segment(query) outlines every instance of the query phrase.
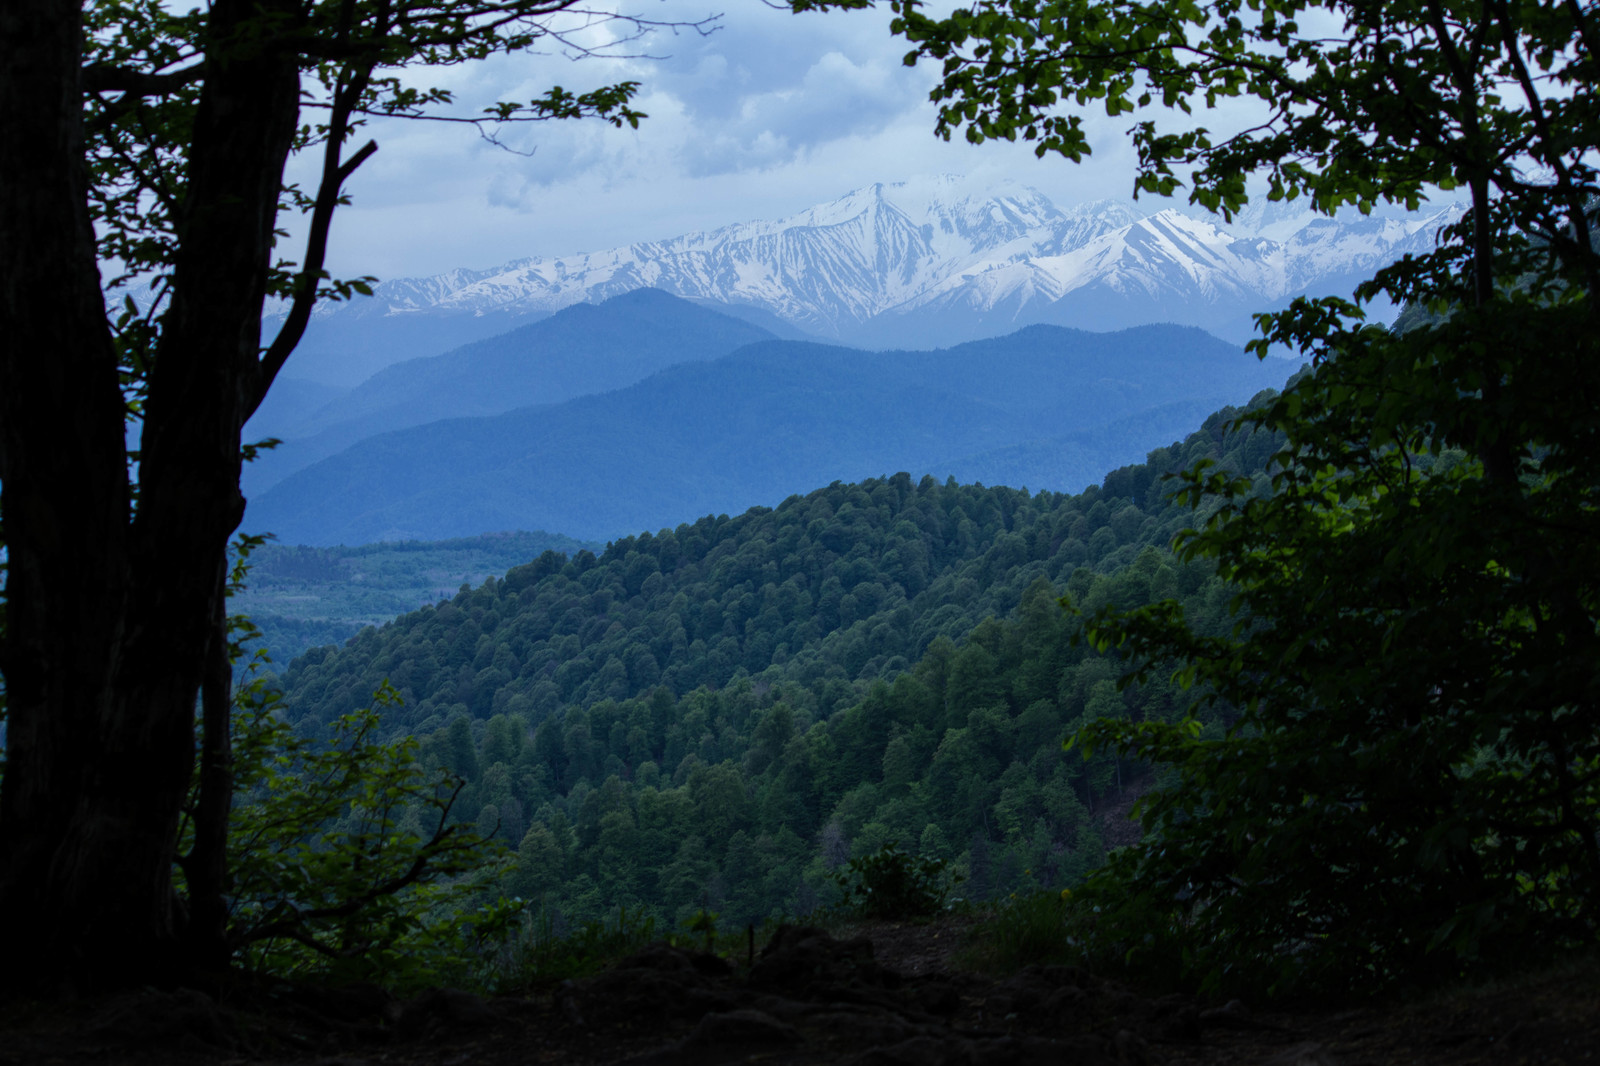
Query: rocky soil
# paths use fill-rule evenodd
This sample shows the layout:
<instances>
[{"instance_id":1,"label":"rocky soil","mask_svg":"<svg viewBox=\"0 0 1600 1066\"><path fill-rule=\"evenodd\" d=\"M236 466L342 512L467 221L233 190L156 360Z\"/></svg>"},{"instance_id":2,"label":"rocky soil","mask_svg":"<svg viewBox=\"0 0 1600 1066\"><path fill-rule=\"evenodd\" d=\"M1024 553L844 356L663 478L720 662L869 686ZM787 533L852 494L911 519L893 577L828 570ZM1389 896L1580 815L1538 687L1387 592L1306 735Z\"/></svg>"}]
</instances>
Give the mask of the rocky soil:
<instances>
[{"instance_id":1,"label":"rocky soil","mask_svg":"<svg viewBox=\"0 0 1600 1066\"><path fill-rule=\"evenodd\" d=\"M815 928L784 927L753 960L730 961L659 944L645 948L600 975L533 994L486 999L447 989L400 1001L375 988L251 990L214 999L196 992L150 990L92 1002L11 1005L0 1013L0 1066L83 1063L195 1066L522 1066L539 1063L671 1066L853 1064L857 1066L1331 1066L1515 1064L1546 1066L1600 1062L1600 966L1567 966L1497 988L1462 991L1412 1004L1259 1012L1240 1002L1208 1003L1183 995L1148 996L1072 967L1043 965L1000 977L958 969L960 923L929 926L883 924L867 930L872 937L838 938Z\"/></svg>"}]
</instances>

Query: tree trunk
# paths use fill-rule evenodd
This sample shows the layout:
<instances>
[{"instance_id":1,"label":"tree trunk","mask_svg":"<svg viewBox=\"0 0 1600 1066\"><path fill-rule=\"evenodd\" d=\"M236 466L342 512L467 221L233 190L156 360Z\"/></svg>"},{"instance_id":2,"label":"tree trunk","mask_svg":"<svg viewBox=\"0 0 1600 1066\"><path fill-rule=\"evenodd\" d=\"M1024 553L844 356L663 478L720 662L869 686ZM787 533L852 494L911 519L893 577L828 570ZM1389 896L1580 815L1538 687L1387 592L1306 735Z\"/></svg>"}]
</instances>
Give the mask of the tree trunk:
<instances>
[{"instance_id":1,"label":"tree trunk","mask_svg":"<svg viewBox=\"0 0 1600 1066\"><path fill-rule=\"evenodd\" d=\"M193 843L188 854L180 859L188 891L189 908L186 931L186 956L202 971L216 973L226 970L230 952L227 936L229 874L227 852L227 834L233 794L233 766L231 741L232 677L224 594L218 596L213 615L211 641L206 653L206 672L201 688L202 726L195 796L192 809ZM219 585L225 585L224 575L218 574Z\"/></svg>"},{"instance_id":2,"label":"tree trunk","mask_svg":"<svg viewBox=\"0 0 1600 1066\"><path fill-rule=\"evenodd\" d=\"M238 489L240 431L257 391L260 313L281 176L298 113L295 55L227 47L247 19L294 12L294 3L216 0L211 7L206 81L194 130L171 294L149 381L136 514L130 504L118 362L106 319L87 204L83 132L81 13L73 0L8 0L0 9L0 115L9 136L0 167L0 499L9 558L5 637L0 653L9 707L7 768L0 792L0 912L9 927L4 983L38 992L181 981L193 967L171 887L178 815L192 775L194 716L229 538L244 510Z\"/></svg>"}]
</instances>

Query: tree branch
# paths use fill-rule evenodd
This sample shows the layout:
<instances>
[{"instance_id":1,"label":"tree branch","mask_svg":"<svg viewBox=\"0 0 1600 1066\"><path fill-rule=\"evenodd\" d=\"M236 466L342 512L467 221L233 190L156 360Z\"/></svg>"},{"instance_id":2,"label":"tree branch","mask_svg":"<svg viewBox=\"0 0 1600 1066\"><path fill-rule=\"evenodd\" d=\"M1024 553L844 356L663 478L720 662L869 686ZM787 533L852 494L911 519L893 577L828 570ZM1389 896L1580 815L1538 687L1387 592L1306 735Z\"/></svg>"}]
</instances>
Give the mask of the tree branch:
<instances>
[{"instance_id":1,"label":"tree branch","mask_svg":"<svg viewBox=\"0 0 1600 1066\"><path fill-rule=\"evenodd\" d=\"M154 73L100 63L91 64L82 69L82 82L84 91L89 93L120 92L126 97L138 97L168 94L202 79L207 72L207 63L200 61L188 67L162 73Z\"/></svg>"},{"instance_id":2,"label":"tree branch","mask_svg":"<svg viewBox=\"0 0 1600 1066\"><path fill-rule=\"evenodd\" d=\"M1569 216L1574 238L1580 251L1581 264L1591 295L1600 292L1600 284L1590 232L1582 201L1552 130L1536 86L1522 56L1520 47L1505 0L1492 0L1502 28L1503 42L1520 86L1526 98L1537 134L1536 143L1541 150L1535 153L1556 175L1558 189ZM1591 298L1587 305L1593 314L1595 304Z\"/></svg>"},{"instance_id":3,"label":"tree branch","mask_svg":"<svg viewBox=\"0 0 1600 1066\"><path fill-rule=\"evenodd\" d=\"M318 284L322 277L333 213L339 201L343 184L357 168L378 150L377 144L370 140L347 160L340 160L342 142L350 129L349 120L370 75L369 67L352 76L351 83L336 91L325 147L323 171L312 213L312 223L307 237L303 266L296 280L291 309L278 333L258 364L258 372L247 405L247 417L257 409L277 376L302 337L318 297Z\"/></svg>"}]
</instances>

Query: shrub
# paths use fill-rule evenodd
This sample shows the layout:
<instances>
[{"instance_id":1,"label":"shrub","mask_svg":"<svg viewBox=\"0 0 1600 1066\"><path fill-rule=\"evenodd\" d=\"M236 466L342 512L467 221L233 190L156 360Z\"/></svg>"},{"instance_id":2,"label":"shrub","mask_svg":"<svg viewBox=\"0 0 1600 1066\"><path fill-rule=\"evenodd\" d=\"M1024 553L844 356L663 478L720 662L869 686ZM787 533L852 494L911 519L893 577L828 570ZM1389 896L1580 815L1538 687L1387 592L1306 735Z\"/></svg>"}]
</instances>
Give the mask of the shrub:
<instances>
[{"instance_id":1,"label":"shrub","mask_svg":"<svg viewBox=\"0 0 1600 1066\"><path fill-rule=\"evenodd\" d=\"M844 891L843 907L865 918L895 919L931 916L947 908L950 890L961 878L948 870L948 864L941 859L911 856L890 842L872 854L852 860L833 878Z\"/></svg>"},{"instance_id":2,"label":"shrub","mask_svg":"<svg viewBox=\"0 0 1600 1066\"><path fill-rule=\"evenodd\" d=\"M252 970L277 976L337 981L369 980L400 990L442 984L486 987L494 983L494 949L513 933L523 905L518 900L481 902L501 872L503 849L448 818L462 783L444 772L428 773L416 760L416 741L377 742L380 712L400 698L387 684L375 694L371 705L333 721L326 743L297 735L276 713L277 694L257 679L241 687L235 697L233 744L235 800L229 824L229 876L227 942L236 959Z\"/></svg>"},{"instance_id":3,"label":"shrub","mask_svg":"<svg viewBox=\"0 0 1600 1066\"><path fill-rule=\"evenodd\" d=\"M542 910L537 918L528 918L502 984L513 987L548 986L564 981L592 975L657 939L654 920L640 908L631 909L619 905L614 919L593 920L570 932L560 932L558 919L548 910Z\"/></svg>"},{"instance_id":4,"label":"shrub","mask_svg":"<svg viewBox=\"0 0 1600 1066\"><path fill-rule=\"evenodd\" d=\"M1066 963L1080 960L1081 950L1077 938L1072 935L1072 910L1070 890L1040 890L1012 897L999 903L973 932L973 943L968 954L970 963L979 968L1007 973L1032 964Z\"/></svg>"}]
</instances>

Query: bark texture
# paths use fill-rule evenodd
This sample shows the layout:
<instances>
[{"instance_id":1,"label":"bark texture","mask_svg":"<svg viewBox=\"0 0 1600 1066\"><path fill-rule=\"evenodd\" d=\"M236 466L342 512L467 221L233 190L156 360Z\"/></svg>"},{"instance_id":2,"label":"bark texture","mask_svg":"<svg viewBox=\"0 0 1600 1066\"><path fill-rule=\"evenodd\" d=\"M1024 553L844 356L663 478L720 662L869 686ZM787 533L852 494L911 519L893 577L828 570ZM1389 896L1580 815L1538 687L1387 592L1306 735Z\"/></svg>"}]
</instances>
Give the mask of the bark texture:
<instances>
[{"instance_id":1,"label":"bark texture","mask_svg":"<svg viewBox=\"0 0 1600 1066\"><path fill-rule=\"evenodd\" d=\"M9 138L0 161L0 489L9 562L6 637L0 655L9 706L8 764L0 797L0 910L9 925L4 981L31 991L172 982L189 977L203 951L175 907L171 876L178 814L193 772L195 708L220 607L227 541L244 511L238 488L240 430L259 389L259 322L279 187L299 108L296 55L240 46L252 18L295 18L295 2L218 0L212 4L207 76L192 140L171 297L149 382L137 510L130 505L117 355L106 320L87 200L83 124L81 12L75 0L8 0L0 9L0 114Z\"/></svg>"}]
</instances>

